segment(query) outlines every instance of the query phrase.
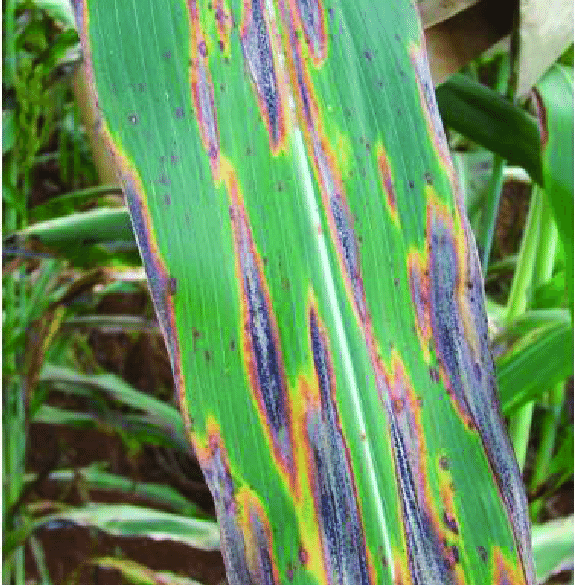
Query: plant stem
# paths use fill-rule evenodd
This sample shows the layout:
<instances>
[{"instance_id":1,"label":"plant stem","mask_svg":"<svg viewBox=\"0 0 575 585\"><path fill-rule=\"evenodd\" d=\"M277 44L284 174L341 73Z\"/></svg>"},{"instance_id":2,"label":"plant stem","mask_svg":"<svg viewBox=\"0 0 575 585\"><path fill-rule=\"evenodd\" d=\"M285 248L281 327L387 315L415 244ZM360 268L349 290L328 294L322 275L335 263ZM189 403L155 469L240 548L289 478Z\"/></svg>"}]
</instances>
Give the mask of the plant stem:
<instances>
[{"instance_id":1,"label":"plant stem","mask_svg":"<svg viewBox=\"0 0 575 585\"><path fill-rule=\"evenodd\" d=\"M546 480L549 464L552 459L561 409L565 396L565 381L560 382L548 392L545 398L547 409L543 417L539 446L536 456L530 488L533 492ZM534 285L546 283L552 276L558 245L558 233L551 209L546 198L543 202L542 224L540 234L540 244L534 274ZM532 519L536 520L543 502L540 498L534 502L531 508Z\"/></svg>"},{"instance_id":2,"label":"plant stem","mask_svg":"<svg viewBox=\"0 0 575 585\"><path fill-rule=\"evenodd\" d=\"M481 215L480 225L478 231L480 235L480 248L482 252L481 264L484 278L487 275L495 227L498 214L501 195L504 179L504 169L506 164L506 160L498 154L494 154L492 171L484 204L484 211ZM513 99L513 92L509 82L511 73L511 58L507 55L503 55L497 62L496 78L494 85L495 91L506 96L511 102Z\"/></svg>"},{"instance_id":3,"label":"plant stem","mask_svg":"<svg viewBox=\"0 0 575 585\"><path fill-rule=\"evenodd\" d=\"M503 183L503 172L505 164L505 160L500 156L496 154L494 157L493 168L488 188L484 209L484 213L481 217L481 226L478 231L481 235L482 241L478 243L482 252L481 264L484 277L487 275L494 233Z\"/></svg>"},{"instance_id":4,"label":"plant stem","mask_svg":"<svg viewBox=\"0 0 575 585\"><path fill-rule=\"evenodd\" d=\"M506 322L509 323L523 313L527 309L533 284L534 272L540 236L541 221L544 207L543 202L544 193L538 187L534 187L518 259L517 267L513 278L507 306L507 315ZM520 469L524 468L534 403L532 402L523 406L510 418L509 431Z\"/></svg>"},{"instance_id":5,"label":"plant stem","mask_svg":"<svg viewBox=\"0 0 575 585\"><path fill-rule=\"evenodd\" d=\"M565 382L561 381L548 393L545 400L547 409L543 417L539 446L536 457L530 485L530 489L533 493L546 481L550 462L552 460L562 406L565 398ZM543 505L543 499L539 498L532 503L530 509L532 521L536 522Z\"/></svg>"}]
</instances>

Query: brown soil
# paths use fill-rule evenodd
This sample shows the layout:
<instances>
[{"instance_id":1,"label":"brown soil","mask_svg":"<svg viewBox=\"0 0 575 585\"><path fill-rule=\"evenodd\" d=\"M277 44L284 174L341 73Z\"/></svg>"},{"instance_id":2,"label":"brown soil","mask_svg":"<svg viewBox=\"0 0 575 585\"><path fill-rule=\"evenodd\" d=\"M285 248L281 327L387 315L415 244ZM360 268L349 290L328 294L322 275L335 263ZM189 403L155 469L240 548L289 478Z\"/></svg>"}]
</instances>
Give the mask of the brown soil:
<instances>
[{"instance_id":1,"label":"brown soil","mask_svg":"<svg viewBox=\"0 0 575 585\"><path fill-rule=\"evenodd\" d=\"M112 537L100 532L69 525L62 525L53 529L43 529L37 534L44 548L50 578L54 584L75 583L90 585L116 585L124 582L116 571L100 569L89 564L89 560L105 556L113 556L134 560L152 569L170 571L196 580L207 585L217 585L226 579L221 553L197 551L181 544L140 538ZM162 459L156 456L153 448L146 447L138 454L129 456L119 437L94 430L81 430L43 424L33 424L30 431L28 470L41 473L51 467L82 467L96 461L110 462L109 470L135 480L170 484L210 513L212 507L211 498L206 486L201 483L201 473L195 461L182 462L181 468L188 465L189 485L179 477L183 470L171 470L161 463ZM28 497L29 501L54 501L78 505L88 502L111 502L158 506L139 497L124 493L95 490L87 491L75 482L65 485L46 480L35 485ZM29 577L39 577L30 548L26 548L26 572Z\"/></svg>"},{"instance_id":2,"label":"brown soil","mask_svg":"<svg viewBox=\"0 0 575 585\"><path fill-rule=\"evenodd\" d=\"M51 470L66 468L80 468L95 462L108 462L107 470L139 482L149 482L172 486L206 512L213 516L213 502L198 465L193 457L163 448L146 445L130 452L118 434L108 429L80 429L36 423L29 428L26 469L43 477L26 493L25 502L55 502L79 505L89 502L126 503L152 506L158 508L157 504L126 493L89 489L75 481L65 485L45 479ZM125 582L117 571L94 567L89 560L109 556L133 560L155 570L167 571L194 579L206 585L215 585L226 581L221 553L195 550L178 543L140 538L112 537L98 531L71 525L60 525L38 531L37 535L43 547L51 581L55 584L116 585ZM163 342L156 328L140 333L105 333L95 329L84 332L96 362L107 371L118 374L141 391L169 400L173 392L173 384L168 359ZM98 308L100 314L138 314L152 317L147 291L132 295L108 295ZM82 410L81 400L51 392L48 403L62 408ZM31 549L27 545L25 553L27 579L38 579L39 575Z\"/></svg>"}]
</instances>

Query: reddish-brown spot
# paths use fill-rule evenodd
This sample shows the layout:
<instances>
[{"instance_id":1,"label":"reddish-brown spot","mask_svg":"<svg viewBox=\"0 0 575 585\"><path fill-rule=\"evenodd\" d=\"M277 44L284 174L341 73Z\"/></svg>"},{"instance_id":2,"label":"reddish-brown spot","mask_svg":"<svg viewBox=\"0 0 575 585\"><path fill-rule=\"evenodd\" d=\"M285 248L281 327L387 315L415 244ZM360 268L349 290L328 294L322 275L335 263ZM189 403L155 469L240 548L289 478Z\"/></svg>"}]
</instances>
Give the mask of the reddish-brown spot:
<instances>
[{"instance_id":1,"label":"reddish-brown spot","mask_svg":"<svg viewBox=\"0 0 575 585\"><path fill-rule=\"evenodd\" d=\"M384 147L379 143L376 148L376 153L381 182L386 196L387 207L394 222L399 226L399 217L397 207L396 197L391 170L388 157Z\"/></svg>"},{"instance_id":2,"label":"reddish-brown spot","mask_svg":"<svg viewBox=\"0 0 575 585\"><path fill-rule=\"evenodd\" d=\"M190 28L190 81L195 113L202 143L209 157L213 175L215 180L219 180L219 136L214 95L214 90L207 58L208 54L205 36L201 28L197 7L193 0L188 0Z\"/></svg>"}]
</instances>

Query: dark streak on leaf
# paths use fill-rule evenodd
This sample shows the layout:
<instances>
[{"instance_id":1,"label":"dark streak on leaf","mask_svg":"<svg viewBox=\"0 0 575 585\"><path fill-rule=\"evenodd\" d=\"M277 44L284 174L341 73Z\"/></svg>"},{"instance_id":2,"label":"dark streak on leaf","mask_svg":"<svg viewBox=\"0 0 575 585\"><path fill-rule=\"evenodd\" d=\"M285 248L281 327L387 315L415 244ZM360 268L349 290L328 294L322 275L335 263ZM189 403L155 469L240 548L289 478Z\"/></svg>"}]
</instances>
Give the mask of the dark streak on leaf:
<instances>
[{"instance_id":1,"label":"dark streak on leaf","mask_svg":"<svg viewBox=\"0 0 575 585\"><path fill-rule=\"evenodd\" d=\"M408 563L413 585L448 585L454 582L452 574L448 569L439 537L435 530L426 496L424 472L425 466L421 459L422 453L418 434L420 425L415 412L417 405L399 359L394 365L394 375L393 388L390 387L385 375L378 373L377 380L380 395L387 411L396 470L396 477L404 518L404 527L408 548Z\"/></svg>"},{"instance_id":2,"label":"dark streak on leaf","mask_svg":"<svg viewBox=\"0 0 575 585\"><path fill-rule=\"evenodd\" d=\"M327 51L327 40L325 30L323 8L320 0L297 0L298 13L304 30L306 41L315 62L318 64L325 59Z\"/></svg>"},{"instance_id":3,"label":"dark streak on leaf","mask_svg":"<svg viewBox=\"0 0 575 585\"><path fill-rule=\"evenodd\" d=\"M261 0L245 0L241 37L241 44L246 63L259 97L258 102L262 111L270 137L272 148L276 148L281 140L283 132L283 124L279 91L268 29L264 14L264 7Z\"/></svg>"},{"instance_id":4,"label":"dark streak on leaf","mask_svg":"<svg viewBox=\"0 0 575 585\"><path fill-rule=\"evenodd\" d=\"M265 283L265 277L253 242L251 230L243 206L238 202L229 208L235 237L235 245L242 282L242 301L244 308L244 328L247 365L252 387L255 397L262 408L262 414L270 431L276 451L283 465L293 474L290 423L290 414L285 377L278 335L271 304Z\"/></svg>"},{"instance_id":5,"label":"dark streak on leaf","mask_svg":"<svg viewBox=\"0 0 575 585\"><path fill-rule=\"evenodd\" d=\"M463 241L465 245L459 247L465 255L465 274L461 274L457 245L451 220L437 206L431 205L428 211L428 232L431 244L430 257L430 291L432 332L438 357L442 364L457 407L466 419L469 427L478 431L513 528L516 543L526 571L527 582L532 582L531 548L527 509L527 502L518 466L502 420L496 392L493 362L488 343L486 315L481 294L475 297L474 290L481 290L483 285L481 272L476 254L472 253L472 244L468 224L463 224Z\"/></svg>"},{"instance_id":6,"label":"dark streak on leaf","mask_svg":"<svg viewBox=\"0 0 575 585\"><path fill-rule=\"evenodd\" d=\"M251 582L250 575L246 558L244 537L236 519L238 511L234 496L234 485L225 454L220 445L220 437L214 433L208 437L208 452L205 456L198 452L198 457L202 465L202 469L213 498L220 529L221 548L226 568L227 577L231 585L243 585Z\"/></svg>"},{"instance_id":7,"label":"dark streak on leaf","mask_svg":"<svg viewBox=\"0 0 575 585\"><path fill-rule=\"evenodd\" d=\"M325 334L320 328L315 310L311 309L309 316L311 343L315 372L317 377L320 401L319 410L311 409L307 417L308 437L313 457L312 484L321 531L324 556L330 583L368 585L370 581L363 529L356 498L351 469L347 456L347 452L335 404L335 384L334 375Z\"/></svg>"}]
</instances>

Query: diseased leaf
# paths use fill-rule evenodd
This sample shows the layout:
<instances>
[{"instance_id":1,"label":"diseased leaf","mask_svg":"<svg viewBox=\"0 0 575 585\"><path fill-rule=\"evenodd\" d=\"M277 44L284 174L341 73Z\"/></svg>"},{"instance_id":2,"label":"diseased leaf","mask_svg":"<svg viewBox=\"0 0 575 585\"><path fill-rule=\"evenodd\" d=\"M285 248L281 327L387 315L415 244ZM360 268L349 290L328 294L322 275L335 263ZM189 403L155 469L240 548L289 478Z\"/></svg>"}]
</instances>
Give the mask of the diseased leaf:
<instances>
[{"instance_id":1,"label":"diseased leaf","mask_svg":"<svg viewBox=\"0 0 575 585\"><path fill-rule=\"evenodd\" d=\"M99 127L115 157L158 316L170 352L176 387L188 434L214 498L229 583L281 583L534 583L525 497L518 469L498 411L492 361L488 348L481 273L437 110L416 9L406 0L389 3L311 0L176 2L76 2L76 11Z\"/></svg>"}]
</instances>

